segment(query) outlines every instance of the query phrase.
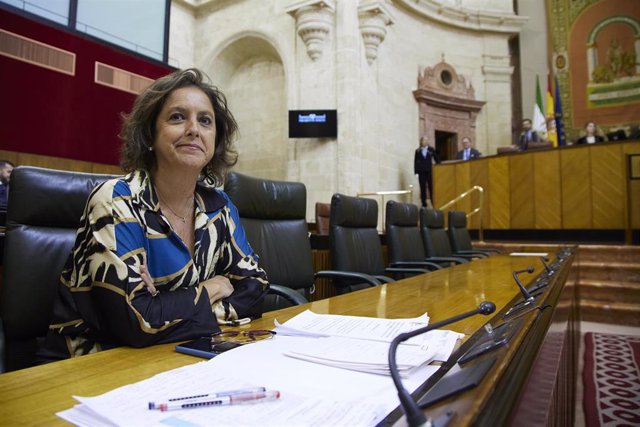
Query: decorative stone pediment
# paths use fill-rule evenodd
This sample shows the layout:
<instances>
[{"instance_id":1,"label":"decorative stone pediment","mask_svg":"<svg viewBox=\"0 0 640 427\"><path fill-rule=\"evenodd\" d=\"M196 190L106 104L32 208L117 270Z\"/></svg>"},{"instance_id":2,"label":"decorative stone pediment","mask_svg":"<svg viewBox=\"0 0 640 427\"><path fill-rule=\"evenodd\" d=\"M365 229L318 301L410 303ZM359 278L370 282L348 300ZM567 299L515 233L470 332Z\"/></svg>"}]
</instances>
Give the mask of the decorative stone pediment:
<instances>
[{"instance_id":1,"label":"decorative stone pediment","mask_svg":"<svg viewBox=\"0 0 640 427\"><path fill-rule=\"evenodd\" d=\"M294 4L287 8L286 12L295 18L297 32L305 44L310 58L315 61L322 55L323 47L326 38L333 26L335 7L333 0L306 0Z\"/></svg>"},{"instance_id":2,"label":"decorative stone pediment","mask_svg":"<svg viewBox=\"0 0 640 427\"><path fill-rule=\"evenodd\" d=\"M445 159L452 159L460 148L459 144L463 137L468 137L475 141L476 118L486 102L475 99L475 91L472 85L467 83L465 77L457 73L453 66L445 62L444 55L442 61L434 66L426 68L418 74L418 88L412 93L419 105L419 122L420 134L435 142L436 148L445 154ZM450 135L443 141L438 135Z\"/></svg>"},{"instance_id":3,"label":"decorative stone pediment","mask_svg":"<svg viewBox=\"0 0 640 427\"><path fill-rule=\"evenodd\" d=\"M458 74L452 66L445 62L444 59L433 67L427 67L423 72L418 74L418 89L413 92L414 96L417 101L443 108L454 110L460 110L474 112L479 112L485 102L475 100L475 91L472 85L467 83L465 77Z\"/></svg>"},{"instance_id":4,"label":"decorative stone pediment","mask_svg":"<svg viewBox=\"0 0 640 427\"><path fill-rule=\"evenodd\" d=\"M377 58L379 45L384 41L387 31L386 27L392 24L393 21L390 13L382 1L378 0L371 0L367 1L363 1L358 7L359 28L362 35L365 48L365 54L369 65Z\"/></svg>"}]
</instances>

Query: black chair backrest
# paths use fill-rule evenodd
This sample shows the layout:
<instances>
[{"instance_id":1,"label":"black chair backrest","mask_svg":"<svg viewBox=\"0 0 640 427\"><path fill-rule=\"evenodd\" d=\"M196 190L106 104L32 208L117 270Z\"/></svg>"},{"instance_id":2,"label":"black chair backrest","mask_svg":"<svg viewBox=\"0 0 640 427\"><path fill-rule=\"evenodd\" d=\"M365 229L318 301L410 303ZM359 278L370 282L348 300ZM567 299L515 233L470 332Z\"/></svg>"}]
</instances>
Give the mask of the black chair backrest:
<instances>
[{"instance_id":1,"label":"black chair backrest","mask_svg":"<svg viewBox=\"0 0 640 427\"><path fill-rule=\"evenodd\" d=\"M444 221L444 215L442 211L437 209L422 208L420 212L420 224L425 252L428 257L448 257L452 256L452 250L445 226Z\"/></svg>"},{"instance_id":2,"label":"black chair backrest","mask_svg":"<svg viewBox=\"0 0 640 427\"><path fill-rule=\"evenodd\" d=\"M75 235L89 195L96 185L115 176L53 170L31 167L18 167L12 172L9 198L4 258L4 278L0 298L0 316L3 320L7 370L14 370L33 365L37 338L46 335L50 321L53 301L57 291L59 277L75 240Z\"/></svg>"},{"instance_id":3,"label":"black chair backrest","mask_svg":"<svg viewBox=\"0 0 640 427\"><path fill-rule=\"evenodd\" d=\"M332 270L357 272L372 275L384 275L385 270L380 239L377 229L378 211L377 201L371 199L352 197L339 194L334 194L331 201L330 232L330 245L332 266ZM368 287L368 285L347 285L353 290ZM340 288L340 281L336 281L336 285Z\"/></svg>"},{"instance_id":4,"label":"black chair backrest","mask_svg":"<svg viewBox=\"0 0 640 427\"><path fill-rule=\"evenodd\" d=\"M270 282L300 291L308 298L308 293L314 282L314 273L306 214L306 188L303 183L278 181L256 178L230 171L225 181L224 189L238 209L249 243L259 257L259 264L266 272Z\"/></svg>"},{"instance_id":5,"label":"black chair backrest","mask_svg":"<svg viewBox=\"0 0 640 427\"><path fill-rule=\"evenodd\" d=\"M426 257L419 226L419 211L416 205L409 203L401 203L393 201L388 201L386 205L386 239L389 263L402 262L424 262Z\"/></svg>"},{"instance_id":6,"label":"black chair backrest","mask_svg":"<svg viewBox=\"0 0 640 427\"><path fill-rule=\"evenodd\" d=\"M467 220L465 212L459 211L448 211L448 233L451 247L454 252L466 251L473 250L471 239L468 229L466 228L467 224Z\"/></svg>"}]
</instances>

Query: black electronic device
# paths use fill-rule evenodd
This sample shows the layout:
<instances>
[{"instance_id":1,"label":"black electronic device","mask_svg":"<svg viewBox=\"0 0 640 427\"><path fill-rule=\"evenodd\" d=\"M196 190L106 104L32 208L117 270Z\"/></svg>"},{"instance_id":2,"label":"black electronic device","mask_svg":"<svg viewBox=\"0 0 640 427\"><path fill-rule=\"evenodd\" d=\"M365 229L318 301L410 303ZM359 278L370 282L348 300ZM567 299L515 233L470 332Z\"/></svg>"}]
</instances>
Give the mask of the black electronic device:
<instances>
[{"instance_id":1,"label":"black electronic device","mask_svg":"<svg viewBox=\"0 0 640 427\"><path fill-rule=\"evenodd\" d=\"M610 141L615 141L626 140L627 136L624 130L621 129L607 133L607 139Z\"/></svg>"},{"instance_id":2,"label":"black electronic device","mask_svg":"<svg viewBox=\"0 0 640 427\"><path fill-rule=\"evenodd\" d=\"M421 426L427 423L427 419L409 392L403 387L397 367L396 357L397 347L404 341L411 338L459 321L477 314L489 315L495 311L496 307L494 303L489 301L484 301L476 309L415 330L399 334L391 342L388 355L389 365L389 369L392 379L397 390L399 399L406 416L409 426Z\"/></svg>"},{"instance_id":3,"label":"black electronic device","mask_svg":"<svg viewBox=\"0 0 640 427\"><path fill-rule=\"evenodd\" d=\"M289 110L289 138L333 138L337 137L337 110Z\"/></svg>"},{"instance_id":4,"label":"black electronic device","mask_svg":"<svg viewBox=\"0 0 640 427\"><path fill-rule=\"evenodd\" d=\"M508 322L504 322L495 327L491 327L489 324L485 325L485 329L486 333L476 342L458 359L458 363L462 365L469 362L477 357L490 352L502 346L507 344L514 334L521 322L517 321L514 322L510 321Z\"/></svg>"},{"instance_id":5,"label":"black electronic device","mask_svg":"<svg viewBox=\"0 0 640 427\"><path fill-rule=\"evenodd\" d=\"M215 342L212 341L211 337L202 337L195 340L176 345L175 350L178 352L204 358L211 359L219 354L237 347L243 344L229 341Z\"/></svg>"},{"instance_id":6,"label":"black electronic device","mask_svg":"<svg viewBox=\"0 0 640 427\"><path fill-rule=\"evenodd\" d=\"M440 401L457 394L475 387L479 384L496 361L495 357L483 360L472 366L465 367L457 372L448 374L439 380L423 397L418 400L418 407L425 408Z\"/></svg>"}]
</instances>

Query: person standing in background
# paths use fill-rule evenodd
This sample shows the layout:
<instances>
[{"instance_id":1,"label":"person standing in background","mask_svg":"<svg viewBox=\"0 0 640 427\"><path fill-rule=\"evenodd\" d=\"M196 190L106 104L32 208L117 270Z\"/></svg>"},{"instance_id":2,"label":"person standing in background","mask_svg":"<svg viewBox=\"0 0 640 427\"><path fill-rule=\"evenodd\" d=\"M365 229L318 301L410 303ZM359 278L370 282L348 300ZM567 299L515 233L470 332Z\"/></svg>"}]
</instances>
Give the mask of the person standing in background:
<instances>
[{"instance_id":1,"label":"person standing in background","mask_svg":"<svg viewBox=\"0 0 640 427\"><path fill-rule=\"evenodd\" d=\"M427 207L427 199L431 200L432 194L432 167L433 163L440 163L438 156L434 148L428 144L428 140L426 136L422 136L420 139L420 145L418 149L416 149L414 159L414 172L418 177L420 189L421 202L423 207Z\"/></svg>"},{"instance_id":2,"label":"person standing in background","mask_svg":"<svg viewBox=\"0 0 640 427\"><path fill-rule=\"evenodd\" d=\"M469 137L463 137L462 142L464 148L456 153L456 159L461 160L467 160L479 158L482 154L477 150L471 146L471 141Z\"/></svg>"},{"instance_id":3,"label":"person standing in background","mask_svg":"<svg viewBox=\"0 0 640 427\"><path fill-rule=\"evenodd\" d=\"M14 168L14 164L7 160L0 160L0 210L6 210L8 201L8 187L10 179L10 176Z\"/></svg>"}]
</instances>

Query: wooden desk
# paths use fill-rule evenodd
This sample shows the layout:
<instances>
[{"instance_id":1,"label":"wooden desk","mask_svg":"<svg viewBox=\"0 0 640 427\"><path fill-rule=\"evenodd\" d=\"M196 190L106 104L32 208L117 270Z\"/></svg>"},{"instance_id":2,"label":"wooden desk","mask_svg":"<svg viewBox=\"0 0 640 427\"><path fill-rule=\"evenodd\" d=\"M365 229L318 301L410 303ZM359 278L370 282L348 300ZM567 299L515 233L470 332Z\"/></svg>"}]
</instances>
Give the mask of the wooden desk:
<instances>
[{"instance_id":1,"label":"wooden desk","mask_svg":"<svg viewBox=\"0 0 640 427\"><path fill-rule=\"evenodd\" d=\"M327 313L392 318L419 316L427 310L433 322L473 309L484 300L494 301L498 311L506 309L519 294L511 276L512 271L534 265L537 272L522 279L526 285L543 270L540 261L535 258L512 257L500 255L381 286L267 314L245 329L272 328L274 318L283 322L308 308L317 313ZM174 343L142 349L121 348L0 375L0 419L3 425L64 425L63 421L55 416L56 412L72 407L76 403L71 395L94 396L133 382L139 381L160 372L201 361L197 358L173 352ZM536 311L525 315L522 329L509 346L492 353L500 358L480 387L429 409L429 414L438 414L450 407L457 411L456 425L465 425L485 417L487 408L504 413L500 419L508 419L517 397L526 386L526 377L534 364L537 351L529 348L544 339L549 327L548 321L541 329L535 326L542 316L538 313L554 313L558 295L562 292L572 258L564 264L543 297L552 307L542 312ZM487 322L487 317L476 316L452 325L452 329L466 334L465 341L458 353L474 341L473 334ZM446 364L422 388L427 388L452 365ZM510 388L514 389L508 400L499 394ZM521 350L527 349L528 359L518 356ZM397 411L389 422L395 422L401 413Z\"/></svg>"}]
</instances>

